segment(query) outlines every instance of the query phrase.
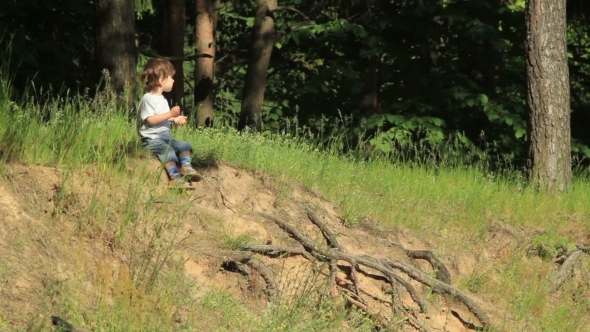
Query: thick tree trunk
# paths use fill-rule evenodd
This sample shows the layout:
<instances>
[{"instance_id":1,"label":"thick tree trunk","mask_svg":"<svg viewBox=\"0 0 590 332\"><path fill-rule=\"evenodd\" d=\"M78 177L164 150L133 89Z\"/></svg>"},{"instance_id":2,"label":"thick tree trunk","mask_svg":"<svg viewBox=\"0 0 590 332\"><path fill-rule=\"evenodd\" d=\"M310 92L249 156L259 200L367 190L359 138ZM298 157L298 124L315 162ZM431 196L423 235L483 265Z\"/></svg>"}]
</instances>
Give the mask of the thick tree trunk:
<instances>
[{"instance_id":1,"label":"thick tree trunk","mask_svg":"<svg viewBox=\"0 0 590 332\"><path fill-rule=\"evenodd\" d=\"M212 93L214 74L215 41L214 36L215 33L214 28L215 21L214 4L214 0L196 0L196 10L197 12L195 34L196 34L195 49L196 54L207 54L211 57L200 57L195 60L195 87L194 93L196 106L194 120L196 120L196 125L201 126L213 126L214 113Z\"/></svg>"},{"instance_id":2,"label":"thick tree trunk","mask_svg":"<svg viewBox=\"0 0 590 332\"><path fill-rule=\"evenodd\" d=\"M135 42L135 0L95 0L95 11L96 15L95 30L95 54L96 60L102 70L108 70L109 76L109 86L119 95L126 91L127 87L130 92L136 82L137 50Z\"/></svg>"},{"instance_id":3,"label":"thick tree trunk","mask_svg":"<svg viewBox=\"0 0 590 332\"><path fill-rule=\"evenodd\" d=\"M252 34L252 46L250 52L242 100L241 112L238 127L239 131L249 126L252 130L258 131L262 131L262 123L261 114L267 77L267 72L275 40L274 29L274 21L271 15L272 11L277 9L277 0L258 0L258 7Z\"/></svg>"},{"instance_id":4,"label":"thick tree trunk","mask_svg":"<svg viewBox=\"0 0 590 332\"><path fill-rule=\"evenodd\" d=\"M184 57L184 40L185 18L185 0L167 0L164 6L163 31L162 55L178 58ZM175 73L174 77L175 83L171 92L166 94L166 97L170 99L173 106L178 105L184 110L184 81L183 60L171 61L175 68Z\"/></svg>"},{"instance_id":5,"label":"thick tree trunk","mask_svg":"<svg viewBox=\"0 0 590 332\"><path fill-rule=\"evenodd\" d=\"M571 187L571 160L570 95L566 39L566 0L528 0L526 11L527 47L527 59L526 63L528 83L527 99L529 110L529 158L528 163L530 180L540 189L564 191Z\"/></svg>"}]
</instances>

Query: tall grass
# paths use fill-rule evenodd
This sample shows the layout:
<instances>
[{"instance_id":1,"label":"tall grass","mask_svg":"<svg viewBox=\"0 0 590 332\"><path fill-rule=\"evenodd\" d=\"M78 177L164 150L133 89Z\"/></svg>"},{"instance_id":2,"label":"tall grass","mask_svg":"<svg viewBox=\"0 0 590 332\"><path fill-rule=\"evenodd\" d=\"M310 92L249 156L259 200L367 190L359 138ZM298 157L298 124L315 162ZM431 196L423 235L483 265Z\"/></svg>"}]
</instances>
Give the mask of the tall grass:
<instances>
[{"instance_id":1,"label":"tall grass","mask_svg":"<svg viewBox=\"0 0 590 332\"><path fill-rule=\"evenodd\" d=\"M116 107L116 103L106 95L99 94L96 98L66 93L42 103L30 96L14 101L9 82L0 78L0 170L10 168L14 163L41 165L73 170L94 167L105 182L123 183L125 196L105 202L105 190L96 185L86 197L62 196L63 204L69 199L86 199L78 227L78 232L108 241L129 255L128 265L117 268L115 285L107 286L114 268L104 263L94 281L96 285L115 288L120 296L94 295L96 302L88 305L93 314L83 315L81 304L88 295L81 285L67 289L63 281L55 280L48 289L49 295L79 322L91 319L100 331L160 331L169 329L170 318L179 306L190 304L223 320L223 325L209 320L193 311L185 326L209 324L212 330L228 330L244 327L248 330L286 330L290 327L312 330L314 325L337 330L331 322L349 319L335 314L344 310L338 303L322 303L329 315L318 316L300 304L290 311L272 308L260 316L247 311L243 305L221 290L213 290L195 304L189 295L196 286L182 276L182 266L169 266L175 235L166 231L175 227L174 215L153 214L153 206L139 204L142 192L152 175L138 171L132 174L136 181L129 182L128 165L134 157L147 155L140 147L130 111ZM335 202L350 227L377 224L406 228L433 245L442 255L453 255L458 248L468 251L479 245L491 224L500 223L520 229L534 229L548 238L562 238L573 243L577 234L588 234L590 186L586 177L576 177L572 191L558 195L536 191L529 188L519 172L493 173L483 164L466 167L450 159L428 157L439 152L416 147L416 154L423 153L425 157L418 164L400 155L379 156L353 149L343 154L342 142L336 137L315 141L303 135L240 133L229 127L201 129L179 128L174 133L175 137L192 142L196 149L196 159L209 155L254 171L266 172L279 181L293 181ZM547 292L551 262L541 261L535 266L516 254L502 261L502 266L489 267L500 279L489 278L486 273L473 274L461 282L470 291L487 293L494 300L513 310L515 316L533 330L581 330L589 306L575 303L565 295L550 306L552 299ZM65 178L63 193L73 193L74 179ZM112 209L117 209L122 217L112 216ZM128 239L142 239L129 246ZM227 241L224 245L231 247L236 245Z\"/></svg>"},{"instance_id":2,"label":"tall grass","mask_svg":"<svg viewBox=\"0 0 590 332\"><path fill-rule=\"evenodd\" d=\"M571 221L582 220L589 214L590 208L587 203L590 195L589 184L584 178L574 179L573 191L560 195L538 192L527 186L523 177L516 172L510 176L503 176L484 171L483 167L464 167L439 163L427 164L400 163L395 160L385 159L367 161L322 151L311 142L287 135L277 135L268 138L257 134L238 134L231 129L224 128L180 132L181 136L194 142L200 152L213 151L221 158L249 168L272 173L279 177L291 179L319 192L339 204L350 223L354 224L367 217L384 223L409 227L417 230L442 225L478 231L486 228L491 221L502 221L521 226L539 227L548 230L563 231Z\"/></svg>"}]
</instances>

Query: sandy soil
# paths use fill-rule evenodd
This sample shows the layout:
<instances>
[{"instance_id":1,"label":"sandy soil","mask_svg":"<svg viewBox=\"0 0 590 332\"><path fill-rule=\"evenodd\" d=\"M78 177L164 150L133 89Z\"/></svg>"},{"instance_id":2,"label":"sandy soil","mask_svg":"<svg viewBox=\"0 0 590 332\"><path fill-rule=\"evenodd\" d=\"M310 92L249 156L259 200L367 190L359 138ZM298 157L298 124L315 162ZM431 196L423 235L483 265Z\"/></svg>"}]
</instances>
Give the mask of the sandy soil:
<instances>
[{"instance_id":1,"label":"sandy soil","mask_svg":"<svg viewBox=\"0 0 590 332\"><path fill-rule=\"evenodd\" d=\"M117 244L116 235L108 236L108 227L97 226L97 222L120 216L125 208L121 204L130 194L136 194L138 202L148 202L156 209L183 210L174 237L183 239L175 246L175 257L184 260L185 273L202 285L196 298L216 286L230 289L236 297L254 309L268 300L268 286L263 278L250 268L250 276L234 270L222 259L227 253L223 246L230 239L243 239L252 244L281 245L301 248L301 244L262 214L273 215L293 225L305 236L324 248L329 247L321 231L310 220L305 208L312 210L335 234L348 253L377 259L385 257L408 264L430 275L435 275L429 262L409 258L401 249L388 245L387 241L394 242L410 250L436 250L436 244L426 243L403 229L385 227L369 220L357 227L347 227L343 223L337 207L318 194L300 187L280 177L241 169L225 164L200 168L205 180L194 184L197 190L176 195L168 201L165 175L160 172L158 163L152 160L137 159L128 166L129 174L146 174L144 187L136 193L124 181L105 178L100 171L91 168L78 170L72 175L56 169L38 166L11 165L0 183L0 279L0 310L5 316L0 319L15 328L26 328L31 316L52 315L39 311L49 306L40 295L57 280L72 278L88 283L90 293L95 285L89 282L101 266L110 265L115 274L129 262L124 250L114 250L106 256L104 247L130 248L133 244ZM469 331L481 324L464 304L439 294L433 294L430 288L398 271L401 278L411 284L429 304L426 312L421 312L409 293L397 284L394 289L400 301L396 306L406 311L409 318L402 328L406 331ZM361 266L356 274L358 292L353 286L350 263L339 260L335 286L328 291L333 296L349 295L372 313L388 318L391 313L391 285L377 270ZM491 230L484 253L457 252L451 257L438 257L448 269L454 286L458 277L472 273L481 257L496 258L507 254L518 245L512 233L504 227ZM258 255L259 260L271 269L282 297L290 297L297 293L299 284L314 274L309 260L301 255L273 256ZM94 216L90 207L98 192L103 199L111 199L113 211ZM489 316L493 323L502 314L493 305L464 290ZM317 279L326 283L329 270L326 264L316 263L320 271ZM141 222L143 216L140 212L134 222Z\"/></svg>"}]
</instances>

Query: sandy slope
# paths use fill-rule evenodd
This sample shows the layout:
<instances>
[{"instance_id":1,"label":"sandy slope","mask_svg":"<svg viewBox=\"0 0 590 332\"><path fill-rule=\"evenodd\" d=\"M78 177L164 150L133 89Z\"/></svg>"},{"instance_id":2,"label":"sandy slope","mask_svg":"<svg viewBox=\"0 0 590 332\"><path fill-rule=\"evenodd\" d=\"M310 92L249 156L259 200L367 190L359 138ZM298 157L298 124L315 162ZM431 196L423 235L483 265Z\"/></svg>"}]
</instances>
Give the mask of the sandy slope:
<instances>
[{"instance_id":1,"label":"sandy slope","mask_svg":"<svg viewBox=\"0 0 590 332\"><path fill-rule=\"evenodd\" d=\"M390 229L367 220L359 227L350 228L343 225L337 208L317 194L299 187L282 178L236 168L226 164L201 169L206 180L195 184L198 190L168 197L165 176L148 176L159 173L158 164L152 160L136 160L128 166L131 182L145 175L144 186L137 194L139 203L149 201L155 209L181 210L176 233L169 236L182 240L174 247L176 259L184 259L185 273L202 285L196 298L213 287L221 286L230 289L238 299L253 307L265 303L267 286L263 279L254 273L247 277L242 274L222 269L224 252L220 245L229 239L249 239L250 243L296 246L301 245L269 219L262 217L259 213L274 215L292 224L305 236L323 247L327 243L318 228L311 223L305 210L308 206L331 228L347 251L351 254L390 258L405 262L432 275L432 268L426 261L410 259L400 250L387 245L383 239L396 242L408 249L437 249L434 245L422 242L403 229ZM128 183L106 178L91 168L80 170L72 177L51 167L12 165L0 183L0 298L0 321L12 328L27 328L34 322L45 322L58 309L53 307L46 290L58 281L71 280L87 285L88 294L95 292L97 271L109 265L115 277L129 262L127 255L133 243L116 243L115 237L109 237L110 227L95 223L111 218L116 221L126 207L120 205L131 193ZM431 289L400 273L429 303L427 312L422 313L407 292L399 290L399 296L410 317L430 331L469 331L461 320L480 326L479 322L464 305L445 296L432 295ZM261 262L271 269L282 296L287 297L293 294L299 281L312 274L311 263L299 254L288 257L260 257ZM387 317L391 314L389 283L383 280L379 272L369 268L361 268L357 275L360 300L369 311ZM450 269L452 286L460 274L472 272L476 256L472 253L456 253L455 257L438 257ZM508 231L498 229L487 246L487 255L499 255L516 244ZM331 291L332 295L342 294L352 287L349 264L339 260L338 282ZM112 202L113 211L95 217L89 208L97 196ZM480 299L477 294L467 294L488 313L492 322L498 319L498 314L491 304ZM408 321L403 330L413 331L418 329ZM146 216L139 213L134 222L141 223ZM105 256L105 248L119 248ZM144 238L132 240L128 237L123 240L142 242ZM326 265L322 270L329 275Z\"/></svg>"}]
</instances>

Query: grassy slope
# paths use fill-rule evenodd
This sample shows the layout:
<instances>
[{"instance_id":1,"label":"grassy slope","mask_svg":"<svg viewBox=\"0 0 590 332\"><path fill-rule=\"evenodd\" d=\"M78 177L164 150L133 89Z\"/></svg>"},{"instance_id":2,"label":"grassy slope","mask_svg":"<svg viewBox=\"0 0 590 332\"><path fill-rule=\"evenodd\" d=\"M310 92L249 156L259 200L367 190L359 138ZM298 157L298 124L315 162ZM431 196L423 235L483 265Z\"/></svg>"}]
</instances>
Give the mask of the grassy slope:
<instances>
[{"instance_id":1,"label":"grassy slope","mask_svg":"<svg viewBox=\"0 0 590 332\"><path fill-rule=\"evenodd\" d=\"M195 131L183 128L175 132L176 137L194 142L198 155L212 154L223 160L251 169L275 174L276 178L294 180L323 195L339 205L346 222L355 227L378 225L407 228L416 236L431 244L439 257L453 257L465 252L477 252L478 268L458 281L460 286L498 304L502 309L511 311L518 325L541 331L578 331L586 329L588 309L587 283L566 284L566 291L552 294L550 290L553 274L558 266L552 262L562 248L588 242L589 184L585 179L577 179L571 192L561 195L539 193L529 189L515 176L509 180L477 169L449 165L423 166L379 160L368 162L337 156L329 151L319 151L313 143L286 135L267 138L254 134L238 135L232 129L200 130ZM46 165L64 170L92 164L102 171L105 179L118 179L126 168L129 156L140 154L134 124L129 124L123 115L107 111L113 106L106 98L93 100L73 99L42 107L30 104L24 106L9 102L5 92L0 101L0 146L4 160L12 163ZM200 304L200 310L227 321L226 325L213 325L222 330L245 324L248 330L271 330L294 321L301 322L305 312L274 313L264 319L244 307L230 296L221 291L205 295ZM97 311L92 318L99 330L118 330L106 322L118 321L131 330L156 330L166 325L169 315L165 308L147 306L141 302L135 303L116 301L120 307L100 303L92 307ZM490 258L484 254L489 230L499 224L512 232L519 244L501 257ZM169 285L151 294L172 308L179 301L187 301L187 286L177 273L167 273L159 285ZM84 306L66 303L75 317L81 317ZM49 115L49 123L40 121L43 114ZM126 229L119 224L117 231Z\"/></svg>"}]
</instances>

